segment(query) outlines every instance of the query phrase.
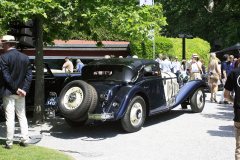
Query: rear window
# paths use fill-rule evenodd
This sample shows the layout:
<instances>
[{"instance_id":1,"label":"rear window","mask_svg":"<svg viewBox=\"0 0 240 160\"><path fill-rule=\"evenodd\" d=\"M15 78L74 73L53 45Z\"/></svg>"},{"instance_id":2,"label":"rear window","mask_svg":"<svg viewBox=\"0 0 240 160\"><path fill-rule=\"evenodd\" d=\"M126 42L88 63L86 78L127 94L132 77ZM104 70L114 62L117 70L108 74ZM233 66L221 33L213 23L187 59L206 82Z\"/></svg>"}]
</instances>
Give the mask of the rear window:
<instances>
[{"instance_id":1,"label":"rear window","mask_svg":"<svg viewBox=\"0 0 240 160\"><path fill-rule=\"evenodd\" d=\"M85 80L106 80L123 81L129 82L133 81L137 74L134 73L133 70L125 66L119 65L99 65L93 66L95 65L89 65L91 66L87 66L83 67L82 74L82 78Z\"/></svg>"}]
</instances>

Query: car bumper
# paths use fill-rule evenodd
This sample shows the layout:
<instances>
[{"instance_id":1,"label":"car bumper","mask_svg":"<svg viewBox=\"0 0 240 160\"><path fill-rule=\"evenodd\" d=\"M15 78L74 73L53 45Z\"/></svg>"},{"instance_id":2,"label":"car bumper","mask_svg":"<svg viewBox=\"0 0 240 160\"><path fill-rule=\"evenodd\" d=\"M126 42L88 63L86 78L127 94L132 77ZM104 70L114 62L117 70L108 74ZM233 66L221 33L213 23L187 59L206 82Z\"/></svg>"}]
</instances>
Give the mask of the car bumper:
<instances>
[{"instance_id":1,"label":"car bumper","mask_svg":"<svg viewBox=\"0 0 240 160\"><path fill-rule=\"evenodd\" d=\"M103 113L101 114L88 114L88 119L100 120L104 121L109 119L113 119L114 117L114 113Z\"/></svg>"}]
</instances>

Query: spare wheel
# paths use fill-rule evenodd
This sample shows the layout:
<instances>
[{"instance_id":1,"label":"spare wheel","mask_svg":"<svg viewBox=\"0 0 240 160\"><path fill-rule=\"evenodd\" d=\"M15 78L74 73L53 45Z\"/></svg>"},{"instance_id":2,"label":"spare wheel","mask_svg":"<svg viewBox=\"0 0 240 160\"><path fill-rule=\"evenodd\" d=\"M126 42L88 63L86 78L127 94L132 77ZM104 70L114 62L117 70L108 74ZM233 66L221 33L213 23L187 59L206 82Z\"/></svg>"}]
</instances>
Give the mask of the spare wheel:
<instances>
[{"instance_id":1,"label":"spare wheel","mask_svg":"<svg viewBox=\"0 0 240 160\"><path fill-rule=\"evenodd\" d=\"M84 121L88 119L88 113L91 114L94 113L95 110L97 105L98 100L98 96L96 91L94 87L88 84L91 89L92 93L91 92L92 97L91 98L91 103L88 111L89 112L85 114L80 118L75 119L73 120L78 122L80 121Z\"/></svg>"},{"instance_id":2,"label":"spare wheel","mask_svg":"<svg viewBox=\"0 0 240 160\"><path fill-rule=\"evenodd\" d=\"M85 82L81 80L75 80L77 81L73 81L66 85L62 90L60 94L58 104L60 111L61 114L65 117L70 119L71 120L79 119L82 117L86 116L87 113L89 109L91 103L92 91L91 87Z\"/></svg>"},{"instance_id":3,"label":"spare wheel","mask_svg":"<svg viewBox=\"0 0 240 160\"><path fill-rule=\"evenodd\" d=\"M92 91L92 98L90 107L88 113L92 114L92 112L93 114L95 110L98 102L98 96L96 91L94 87L90 85L89 85Z\"/></svg>"}]
</instances>

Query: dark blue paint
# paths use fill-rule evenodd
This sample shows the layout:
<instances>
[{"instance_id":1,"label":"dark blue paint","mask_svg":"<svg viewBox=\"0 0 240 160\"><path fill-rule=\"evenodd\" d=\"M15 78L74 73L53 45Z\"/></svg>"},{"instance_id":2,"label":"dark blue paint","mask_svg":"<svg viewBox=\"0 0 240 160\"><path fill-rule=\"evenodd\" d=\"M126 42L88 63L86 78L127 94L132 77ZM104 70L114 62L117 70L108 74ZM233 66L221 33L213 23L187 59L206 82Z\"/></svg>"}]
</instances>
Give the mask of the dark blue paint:
<instances>
[{"instance_id":1,"label":"dark blue paint","mask_svg":"<svg viewBox=\"0 0 240 160\"><path fill-rule=\"evenodd\" d=\"M128 85L124 86L121 82L112 82L110 83L106 81L104 82L89 82L89 84L93 86L96 90L98 94L98 104L99 104L106 99L100 98L100 94L107 94L108 96L107 100L110 105L105 108L100 107L102 106L97 106L95 113L99 114L104 112L109 113L114 113L114 119L111 119L112 121L120 119L125 113L132 98L140 93L145 95L147 98L146 100L145 98L146 104L149 104L149 116L154 115L160 113L165 112L176 107L184 101L188 97L198 88L207 86L205 82L200 80L192 81L188 82L179 92L177 96L172 99L173 102L171 106L166 101L164 95L163 83L163 79L159 76L157 77L138 81L136 85ZM113 102L118 102L120 106L114 107L112 106ZM144 89L144 86L149 86L149 87Z\"/></svg>"}]
</instances>

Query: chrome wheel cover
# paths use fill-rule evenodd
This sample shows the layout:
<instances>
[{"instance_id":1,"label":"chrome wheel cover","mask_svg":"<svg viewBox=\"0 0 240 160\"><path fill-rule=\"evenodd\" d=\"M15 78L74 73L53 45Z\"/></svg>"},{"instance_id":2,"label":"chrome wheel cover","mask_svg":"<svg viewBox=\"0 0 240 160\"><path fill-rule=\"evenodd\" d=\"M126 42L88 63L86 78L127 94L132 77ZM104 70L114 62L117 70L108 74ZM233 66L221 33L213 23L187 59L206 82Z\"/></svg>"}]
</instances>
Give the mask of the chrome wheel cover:
<instances>
[{"instance_id":1,"label":"chrome wheel cover","mask_svg":"<svg viewBox=\"0 0 240 160\"><path fill-rule=\"evenodd\" d=\"M143 114L142 112L143 108L142 110L142 105L138 102L136 103L134 103L131 109L130 115L130 119L131 123L133 126L137 126L142 120L142 114Z\"/></svg>"},{"instance_id":2,"label":"chrome wheel cover","mask_svg":"<svg viewBox=\"0 0 240 160\"><path fill-rule=\"evenodd\" d=\"M203 94L203 93L200 89L197 93L197 107L200 108L202 107L204 99Z\"/></svg>"},{"instance_id":3,"label":"chrome wheel cover","mask_svg":"<svg viewBox=\"0 0 240 160\"><path fill-rule=\"evenodd\" d=\"M83 92L81 88L77 87L73 87L71 88L65 93L64 98L64 105L66 109L71 110L75 109L76 108L82 103L83 99L84 95L83 97Z\"/></svg>"}]
</instances>

